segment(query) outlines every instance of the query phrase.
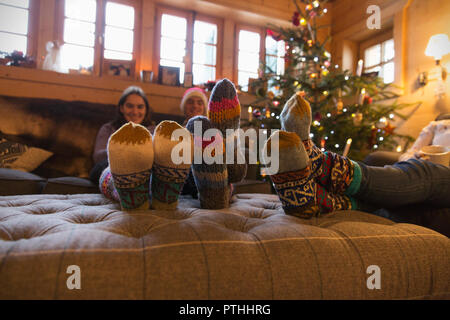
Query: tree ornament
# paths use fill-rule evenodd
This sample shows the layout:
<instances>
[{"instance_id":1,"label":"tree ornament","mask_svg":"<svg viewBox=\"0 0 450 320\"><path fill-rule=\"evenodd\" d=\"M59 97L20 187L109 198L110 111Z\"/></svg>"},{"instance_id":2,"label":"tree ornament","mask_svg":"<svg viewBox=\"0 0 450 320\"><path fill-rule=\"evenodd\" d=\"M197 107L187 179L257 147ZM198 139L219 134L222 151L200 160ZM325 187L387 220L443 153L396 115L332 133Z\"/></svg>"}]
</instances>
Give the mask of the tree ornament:
<instances>
[{"instance_id":1,"label":"tree ornament","mask_svg":"<svg viewBox=\"0 0 450 320\"><path fill-rule=\"evenodd\" d=\"M270 100L273 100L275 96L273 92L272 91L268 91L267 96Z\"/></svg>"},{"instance_id":2,"label":"tree ornament","mask_svg":"<svg viewBox=\"0 0 450 320\"><path fill-rule=\"evenodd\" d=\"M253 112L253 116L257 119L259 119L261 117L261 113L259 109L255 109Z\"/></svg>"}]
</instances>

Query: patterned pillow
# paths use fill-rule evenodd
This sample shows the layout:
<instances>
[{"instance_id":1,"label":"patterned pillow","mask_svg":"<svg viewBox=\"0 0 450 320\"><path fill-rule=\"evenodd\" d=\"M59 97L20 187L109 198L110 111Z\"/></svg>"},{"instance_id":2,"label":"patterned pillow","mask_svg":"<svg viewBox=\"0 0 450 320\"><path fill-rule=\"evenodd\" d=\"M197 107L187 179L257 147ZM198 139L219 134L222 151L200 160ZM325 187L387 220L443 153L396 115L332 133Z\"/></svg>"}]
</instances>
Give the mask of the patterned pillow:
<instances>
[{"instance_id":1,"label":"patterned pillow","mask_svg":"<svg viewBox=\"0 0 450 320\"><path fill-rule=\"evenodd\" d=\"M46 160L54 153L39 148L31 147L16 142L12 142L0 137L0 168L6 168L19 170L27 172L31 172L39 166Z\"/></svg>"}]
</instances>

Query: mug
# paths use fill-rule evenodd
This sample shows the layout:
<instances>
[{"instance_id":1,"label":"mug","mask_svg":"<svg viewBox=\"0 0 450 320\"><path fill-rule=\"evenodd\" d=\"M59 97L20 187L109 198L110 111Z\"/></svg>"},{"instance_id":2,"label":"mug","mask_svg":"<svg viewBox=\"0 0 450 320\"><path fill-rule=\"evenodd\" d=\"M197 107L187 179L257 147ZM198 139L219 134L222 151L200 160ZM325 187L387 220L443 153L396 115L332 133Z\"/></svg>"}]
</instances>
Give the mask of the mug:
<instances>
[{"instance_id":1,"label":"mug","mask_svg":"<svg viewBox=\"0 0 450 320\"><path fill-rule=\"evenodd\" d=\"M431 161L431 162L442 165L449 166L450 160L450 148L448 147L441 146L437 145L428 145L430 146L426 146L422 147L421 152L422 152L424 156L422 159Z\"/></svg>"}]
</instances>

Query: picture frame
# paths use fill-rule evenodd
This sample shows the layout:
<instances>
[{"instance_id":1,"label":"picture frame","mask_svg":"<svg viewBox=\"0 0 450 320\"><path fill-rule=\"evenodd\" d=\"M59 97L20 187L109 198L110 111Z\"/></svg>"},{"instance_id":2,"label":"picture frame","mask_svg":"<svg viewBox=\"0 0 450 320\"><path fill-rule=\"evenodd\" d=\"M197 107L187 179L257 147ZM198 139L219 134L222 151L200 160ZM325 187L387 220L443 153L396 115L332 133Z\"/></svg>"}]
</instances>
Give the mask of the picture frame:
<instances>
[{"instance_id":1,"label":"picture frame","mask_svg":"<svg viewBox=\"0 0 450 320\"><path fill-rule=\"evenodd\" d=\"M159 65L158 79L158 83L160 84L172 86L178 86L180 85L179 78L180 73L180 69L179 67L175 67L163 66Z\"/></svg>"},{"instance_id":2,"label":"picture frame","mask_svg":"<svg viewBox=\"0 0 450 320\"><path fill-rule=\"evenodd\" d=\"M133 79L135 74L135 60L122 60L104 59L103 64L102 75L122 78Z\"/></svg>"}]
</instances>

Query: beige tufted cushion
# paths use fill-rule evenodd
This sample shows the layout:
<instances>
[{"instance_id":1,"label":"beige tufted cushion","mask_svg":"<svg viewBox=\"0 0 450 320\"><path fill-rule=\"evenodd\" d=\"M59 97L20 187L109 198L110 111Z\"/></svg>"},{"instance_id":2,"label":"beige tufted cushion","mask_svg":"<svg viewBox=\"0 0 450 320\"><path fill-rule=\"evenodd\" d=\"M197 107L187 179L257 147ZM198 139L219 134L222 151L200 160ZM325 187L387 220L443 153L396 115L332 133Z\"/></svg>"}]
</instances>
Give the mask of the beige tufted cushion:
<instances>
[{"instance_id":1,"label":"beige tufted cushion","mask_svg":"<svg viewBox=\"0 0 450 320\"><path fill-rule=\"evenodd\" d=\"M426 228L407 224L396 224L386 219L356 211L340 211L318 219L304 220L285 215L276 196L264 194L241 194L236 196L230 209L212 211L199 209L199 201L181 197L178 211L142 211L131 214L120 211L118 205L97 194L80 195L37 195L0 197L0 299L340 299L441 298L450 298L450 242L448 238ZM69 276L66 272L69 265L78 265L81 270L81 290L69 290L65 284ZM369 290L366 284L369 276L366 272L369 265L379 265L381 272L381 290Z\"/></svg>"}]
</instances>

